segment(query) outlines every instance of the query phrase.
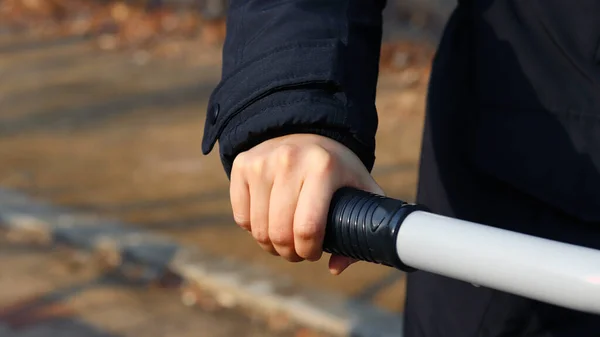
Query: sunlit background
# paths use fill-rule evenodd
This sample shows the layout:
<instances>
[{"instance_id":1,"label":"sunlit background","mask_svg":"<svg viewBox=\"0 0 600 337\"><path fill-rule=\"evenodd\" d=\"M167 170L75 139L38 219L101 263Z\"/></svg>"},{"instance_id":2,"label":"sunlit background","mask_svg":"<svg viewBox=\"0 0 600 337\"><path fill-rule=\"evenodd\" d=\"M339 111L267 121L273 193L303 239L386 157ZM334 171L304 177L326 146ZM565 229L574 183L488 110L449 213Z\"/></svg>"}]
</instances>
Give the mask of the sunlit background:
<instances>
[{"instance_id":1,"label":"sunlit background","mask_svg":"<svg viewBox=\"0 0 600 337\"><path fill-rule=\"evenodd\" d=\"M204 157L200 149L206 105L210 94L220 78L221 46L224 38L227 2L220 0L133 0L120 2L105 0L0 0L0 188L21 191L32 197L87 214L119 220L126 224L169 236L180 242L220 256L230 257L289 276L298 284L369 302L387 310L401 312L404 286L402 274L389 268L359 263L339 277L329 276L325 259L317 263L290 264L262 252L248 234L234 225L230 210L227 180L216 152ZM377 103L380 119L374 177L390 196L411 201L414 197L426 90L432 53L446 18L455 2L438 0L390 1L385 13L386 23ZM122 316L131 315L131 320L149 320L148 311L127 296L137 289L93 290L99 285L112 283L86 274L75 274L54 261L54 253L19 248L4 239L0 244L0 336L3 337L3 320L27 322L40 315L68 316L90 303L114 314L100 319L96 313L85 319L97 320L101 330L116 331L126 326ZM154 318L179 309L162 295L153 293L148 305ZM21 317L14 312L39 302L39 294L59 289L52 305ZM133 335L148 335L138 325ZM69 306L55 304L69 297ZM93 334L88 331L72 334L85 337ZM95 336L113 336L100 330ZM121 323L108 327L118 316Z\"/></svg>"}]
</instances>

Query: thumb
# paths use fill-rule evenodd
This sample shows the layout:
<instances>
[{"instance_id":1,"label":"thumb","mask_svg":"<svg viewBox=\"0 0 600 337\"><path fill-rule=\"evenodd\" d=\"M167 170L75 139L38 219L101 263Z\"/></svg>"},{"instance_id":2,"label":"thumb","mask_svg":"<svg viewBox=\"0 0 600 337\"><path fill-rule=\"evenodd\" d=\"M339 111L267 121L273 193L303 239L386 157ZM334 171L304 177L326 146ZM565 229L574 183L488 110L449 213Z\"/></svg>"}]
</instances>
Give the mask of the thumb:
<instances>
[{"instance_id":1,"label":"thumb","mask_svg":"<svg viewBox=\"0 0 600 337\"><path fill-rule=\"evenodd\" d=\"M338 255L331 255L330 259L329 260L329 269L330 273L334 275L338 275L340 274L351 265L359 261L352 258L347 257Z\"/></svg>"},{"instance_id":2,"label":"thumb","mask_svg":"<svg viewBox=\"0 0 600 337\"><path fill-rule=\"evenodd\" d=\"M378 195L385 196L385 192L384 191L370 175L369 176L365 178L358 188Z\"/></svg>"}]
</instances>

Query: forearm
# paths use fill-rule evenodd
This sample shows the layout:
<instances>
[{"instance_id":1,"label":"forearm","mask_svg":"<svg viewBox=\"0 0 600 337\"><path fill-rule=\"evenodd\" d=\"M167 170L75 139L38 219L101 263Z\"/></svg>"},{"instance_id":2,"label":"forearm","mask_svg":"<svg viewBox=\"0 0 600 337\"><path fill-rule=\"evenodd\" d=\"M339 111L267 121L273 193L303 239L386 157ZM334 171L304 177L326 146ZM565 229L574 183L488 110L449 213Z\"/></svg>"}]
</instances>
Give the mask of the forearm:
<instances>
[{"instance_id":1,"label":"forearm","mask_svg":"<svg viewBox=\"0 0 600 337\"><path fill-rule=\"evenodd\" d=\"M209 153L218 138L224 167L228 173L236 155L267 139L286 134L306 132L320 134L334 139L346 145L358 155L369 170L373 166L377 120L375 100L381 38L381 12L386 1L362 0L273 0L265 1L233 0L229 6L227 36L223 54L223 73L221 82L210 99L203 143L203 153Z\"/></svg>"}]
</instances>

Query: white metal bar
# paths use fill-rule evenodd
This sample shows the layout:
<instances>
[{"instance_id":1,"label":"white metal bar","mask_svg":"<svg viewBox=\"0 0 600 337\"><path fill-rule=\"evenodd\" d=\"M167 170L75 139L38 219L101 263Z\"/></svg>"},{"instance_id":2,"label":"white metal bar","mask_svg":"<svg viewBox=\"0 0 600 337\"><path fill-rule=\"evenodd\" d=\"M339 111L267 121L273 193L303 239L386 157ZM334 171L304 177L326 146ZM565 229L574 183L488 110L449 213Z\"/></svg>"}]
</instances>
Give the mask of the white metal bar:
<instances>
[{"instance_id":1,"label":"white metal bar","mask_svg":"<svg viewBox=\"0 0 600 337\"><path fill-rule=\"evenodd\" d=\"M576 310L600 314L600 251L531 236L420 211L415 211L407 217L400 228L397 240L397 253L403 262L418 269L487 287Z\"/></svg>"}]
</instances>

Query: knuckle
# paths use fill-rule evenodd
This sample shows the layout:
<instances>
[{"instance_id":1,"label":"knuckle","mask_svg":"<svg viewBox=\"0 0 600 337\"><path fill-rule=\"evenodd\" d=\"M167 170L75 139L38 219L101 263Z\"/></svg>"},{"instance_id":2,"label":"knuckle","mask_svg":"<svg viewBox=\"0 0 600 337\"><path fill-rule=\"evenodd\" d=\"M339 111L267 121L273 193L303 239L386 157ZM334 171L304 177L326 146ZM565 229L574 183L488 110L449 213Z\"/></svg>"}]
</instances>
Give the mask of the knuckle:
<instances>
[{"instance_id":1,"label":"knuckle","mask_svg":"<svg viewBox=\"0 0 600 337\"><path fill-rule=\"evenodd\" d=\"M250 165L250 170L254 176L261 176L265 168L265 160L261 157L253 160L252 161Z\"/></svg>"},{"instance_id":2,"label":"knuckle","mask_svg":"<svg viewBox=\"0 0 600 337\"><path fill-rule=\"evenodd\" d=\"M306 252L303 257L304 258L309 261L314 262L320 260L323 254L322 250L315 249L313 252Z\"/></svg>"},{"instance_id":3,"label":"knuckle","mask_svg":"<svg viewBox=\"0 0 600 337\"><path fill-rule=\"evenodd\" d=\"M317 238L320 234L322 226L317 222L313 220L309 220L304 222L303 224L295 228L295 234L299 239L307 241L313 240Z\"/></svg>"},{"instance_id":4,"label":"knuckle","mask_svg":"<svg viewBox=\"0 0 600 337\"><path fill-rule=\"evenodd\" d=\"M276 230L271 233L270 238L271 242L275 245L282 247L288 247L292 246L293 242L293 235L283 230Z\"/></svg>"},{"instance_id":5,"label":"knuckle","mask_svg":"<svg viewBox=\"0 0 600 337\"><path fill-rule=\"evenodd\" d=\"M313 245L309 246L305 246L298 250L297 255L298 253L298 256L305 260L312 261L310 262L318 261L320 258L322 254L322 250L316 245Z\"/></svg>"},{"instance_id":6,"label":"knuckle","mask_svg":"<svg viewBox=\"0 0 600 337\"><path fill-rule=\"evenodd\" d=\"M235 158L232 165L232 171L237 171L243 169L248 166L247 165L248 161L248 156L249 156L247 152L243 152L239 154L235 157Z\"/></svg>"},{"instance_id":7,"label":"knuckle","mask_svg":"<svg viewBox=\"0 0 600 337\"><path fill-rule=\"evenodd\" d=\"M289 262L299 262L304 260L304 258L303 258L298 255L293 247L285 247L275 246L276 250L280 256Z\"/></svg>"},{"instance_id":8,"label":"knuckle","mask_svg":"<svg viewBox=\"0 0 600 337\"><path fill-rule=\"evenodd\" d=\"M278 167L282 169L286 169L287 170L294 167L298 160L300 154L300 150L298 146L291 144L283 144L278 148L276 152Z\"/></svg>"},{"instance_id":9,"label":"knuckle","mask_svg":"<svg viewBox=\"0 0 600 337\"><path fill-rule=\"evenodd\" d=\"M260 244L265 245L271 245L271 242L269 237L267 233L260 231L256 231L258 232L253 232L253 236L256 241Z\"/></svg>"},{"instance_id":10,"label":"knuckle","mask_svg":"<svg viewBox=\"0 0 600 337\"><path fill-rule=\"evenodd\" d=\"M238 172L253 176L261 175L266 165L266 159L262 156L253 155L247 152L243 152L238 154L234 160L232 168L232 172Z\"/></svg>"},{"instance_id":11,"label":"knuckle","mask_svg":"<svg viewBox=\"0 0 600 337\"><path fill-rule=\"evenodd\" d=\"M321 147L316 147L311 149L309 157L310 157L311 166L317 173L321 173L325 174L333 172L336 166L336 158L329 152L325 149Z\"/></svg>"}]
</instances>

